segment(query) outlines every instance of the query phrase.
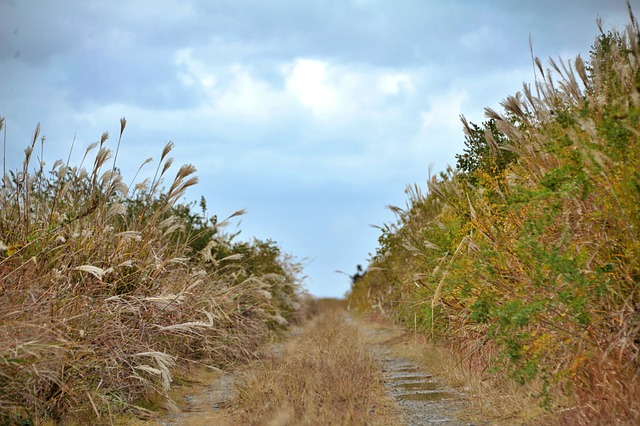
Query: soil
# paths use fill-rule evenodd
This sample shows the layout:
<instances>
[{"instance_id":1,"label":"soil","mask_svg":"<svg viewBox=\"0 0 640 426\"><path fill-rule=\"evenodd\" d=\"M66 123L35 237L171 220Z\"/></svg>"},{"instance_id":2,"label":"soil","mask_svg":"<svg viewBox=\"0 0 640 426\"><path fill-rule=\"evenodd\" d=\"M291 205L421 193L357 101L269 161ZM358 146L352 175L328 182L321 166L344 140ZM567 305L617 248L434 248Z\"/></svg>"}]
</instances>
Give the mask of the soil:
<instances>
[{"instance_id":1,"label":"soil","mask_svg":"<svg viewBox=\"0 0 640 426\"><path fill-rule=\"evenodd\" d=\"M193 392L188 392L182 395L182 400L178 402L177 410L158 421L157 424L164 426L193 425L226 424L226 416L223 410L234 396L234 389L235 375L231 372L226 372L211 380L211 382L205 386L194 386L190 387Z\"/></svg>"}]
</instances>

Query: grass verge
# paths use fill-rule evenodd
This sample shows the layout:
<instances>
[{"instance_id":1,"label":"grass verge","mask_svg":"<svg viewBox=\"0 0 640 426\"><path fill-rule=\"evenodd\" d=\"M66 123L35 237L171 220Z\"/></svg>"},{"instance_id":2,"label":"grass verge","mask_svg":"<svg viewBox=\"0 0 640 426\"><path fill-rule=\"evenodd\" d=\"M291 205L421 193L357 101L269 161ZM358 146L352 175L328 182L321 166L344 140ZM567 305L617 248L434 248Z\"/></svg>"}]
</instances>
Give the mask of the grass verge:
<instances>
[{"instance_id":1,"label":"grass verge","mask_svg":"<svg viewBox=\"0 0 640 426\"><path fill-rule=\"evenodd\" d=\"M392 329L396 332L384 336L384 345L396 356L409 359L428 372L432 373L465 396L465 401L461 410L456 412L456 417L474 424L510 425L519 424L527 424L548 414L540 405L536 395L540 392L541 384L532 382L521 385L507 378L489 374L482 362L477 359L477 352L469 348L456 347L428 339L424 334L407 329L376 313L370 313L356 317L370 328Z\"/></svg>"},{"instance_id":2,"label":"grass verge","mask_svg":"<svg viewBox=\"0 0 640 426\"><path fill-rule=\"evenodd\" d=\"M629 24L624 31L600 29L587 62L580 55L571 61L550 59L548 69L535 57L536 82L502 101L503 112L485 108L487 121L479 126L462 119L466 149L458 157L457 167L429 177L426 190L410 185L406 209L392 207L398 221L381 227L380 245L365 274L355 275L349 302L353 308L374 309L429 337L431 341L458 354L457 363L468 368L469 381L479 372L478 383L489 383L489 388L505 388L510 395L520 392L525 396L487 405L515 410L531 396L549 412L546 422L578 424L640 424L640 177L640 28L629 4Z\"/></svg>"},{"instance_id":3,"label":"grass verge","mask_svg":"<svg viewBox=\"0 0 640 426\"><path fill-rule=\"evenodd\" d=\"M0 403L0 424L40 425L46 422L87 424L108 423L119 413L128 412L144 417L164 402L170 403L169 393L176 372L201 363L221 367L252 357L258 345L297 316L300 309L299 267L271 241L236 242L221 230L224 223L206 216L204 199L201 203L202 213L193 213L193 204L180 203L188 189L197 183L194 166L184 164L165 188L164 183L174 160L168 156L174 144L168 142L162 151L153 178L126 185L110 149L108 132L87 149L79 167L59 160L48 170L44 162L45 140L37 126L20 170L5 172L0 183ZM123 117L115 152L118 152L126 123ZM37 163L32 158L35 150L40 151ZM0 117L0 131L5 122Z\"/></svg>"}]
</instances>

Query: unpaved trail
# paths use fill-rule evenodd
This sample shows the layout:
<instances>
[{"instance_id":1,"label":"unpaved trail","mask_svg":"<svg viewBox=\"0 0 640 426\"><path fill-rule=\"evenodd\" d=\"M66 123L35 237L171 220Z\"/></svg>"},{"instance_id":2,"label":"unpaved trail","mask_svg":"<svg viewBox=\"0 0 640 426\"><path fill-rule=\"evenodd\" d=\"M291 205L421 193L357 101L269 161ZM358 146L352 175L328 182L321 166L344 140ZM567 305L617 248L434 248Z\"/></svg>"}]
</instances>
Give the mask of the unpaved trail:
<instances>
[{"instance_id":1,"label":"unpaved trail","mask_svg":"<svg viewBox=\"0 0 640 426\"><path fill-rule=\"evenodd\" d=\"M376 359L380 364L384 374L385 386L389 394L401 410L404 424L412 426L431 425L461 426L481 423L470 423L457 419L464 407L464 395L448 386L433 373L428 371L417 362L406 356L399 355L393 348L393 342L403 338L407 331L383 326L359 319L354 321L367 338Z\"/></svg>"},{"instance_id":2,"label":"unpaved trail","mask_svg":"<svg viewBox=\"0 0 640 426\"><path fill-rule=\"evenodd\" d=\"M489 424L485 422L471 423L457 419L465 405L465 397L462 393L451 388L437 378L436 374L425 370L417 361L397 352L393 344L406 335L406 331L374 323L361 319L354 319L345 312L345 318L348 323L357 327L379 365L382 372L384 386L389 397L395 402L397 415L393 424L418 425L443 425L452 426ZM227 425L238 424L234 419L234 411L238 409L232 405L235 385L241 374L225 373L211 379L208 383L185 388L176 402L180 410L153 422L164 426L185 425ZM315 321L311 321L303 327L293 327L280 342L265 346L263 355L276 358L281 356L288 343L311 326ZM297 423L285 420L274 419L266 423L260 422L255 424L292 425ZM372 406L369 410L369 414L375 413L376 407ZM364 421L360 424L369 424L370 420Z\"/></svg>"},{"instance_id":3,"label":"unpaved trail","mask_svg":"<svg viewBox=\"0 0 640 426\"><path fill-rule=\"evenodd\" d=\"M221 372L217 374L208 374L203 377L193 377L194 383L189 384L180 389L176 407L169 413L159 419L152 421L153 424L163 426L195 426L218 425L235 425L233 414L233 408L230 404L236 394L236 383L241 370ZM276 342L268 344L258 353L258 357L268 357L279 356L282 352L284 347L290 339L302 333L305 327L309 327L312 322L308 322L304 327L298 326L293 326Z\"/></svg>"},{"instance_id":4,"label":"unpaved trail","mask_svg":"<svg viewBox=\"0 0 640 426\"><path fill-rule=\"evenodd\" d=\"M192 387L192 389L181 396L182 401L177 401L180 406L175 412L168 414L163 418L159 420L155 423L163 426L186 425L192 426L205 425L231 424L231 419L225 412L225 408L230 400L234 397L235 389L235 374L230 372L226 372L215 378L212 378L210 382L204 386Z\"/></svg>"}]
</instances>

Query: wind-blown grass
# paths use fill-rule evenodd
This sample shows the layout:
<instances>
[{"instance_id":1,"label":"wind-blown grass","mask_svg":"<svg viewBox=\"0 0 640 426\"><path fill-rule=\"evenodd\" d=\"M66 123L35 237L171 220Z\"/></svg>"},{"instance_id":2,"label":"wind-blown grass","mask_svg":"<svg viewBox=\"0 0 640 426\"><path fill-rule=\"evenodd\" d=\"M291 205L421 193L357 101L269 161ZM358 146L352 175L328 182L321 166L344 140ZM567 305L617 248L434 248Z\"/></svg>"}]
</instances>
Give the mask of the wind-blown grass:
<instances>
[{"instance_id":1,"label":"wind-blown grass","mask_svg":"<svg viewBox=\"0 0 640 426\"><path fill-rule=\"evenodd\" d=\"M438 339L462 350L488 379L510 377L519 384L535 384L540 402L555 414L554 420L586 424L637 423L640 419L640 291L640 108L640 30L632 13L631 21L625 32L600 32L588 62L579 57L572 61L551 60L548 70L535 58L539 81L502 101L503 114L486 108L487 122L480 126L462 120L466 136L466 151L458 156L458 167L429 178L427 193L410 186L407 209L397 209L398 223L384 226L379 247L364 278L355 282L350 296L352 306L373 306Z\"/></svg>"},{"instance_id":2,"label":"wind-blown grass","mask_svg":"<svg viewBox=\"0 0 640 426\"><path fill-rule=\"evenodd\" d=\"M48 171L41 157L34 166L33 151L44 146L38 125L20 170L5 173L0 190L0 395L0 423L39 423L45 420L79 419L91 422L126 410L144 415L144 400L166 396L176 370L195 362L220 367L250 357L258 344L297 315L300 290L299 266L272 242L236 243L221 230L222 223L206 219L204 199L202 214L192 212L193 205L179 203L187 189L197 184L194 166L182 165L164 190L173 160L169 156L173 143L165 145L153 179L126 185L108 146L108 133L88 148L79 167L57 160ZM127 123L122 118L116 154Z\"/></svg>"}]
</instances>

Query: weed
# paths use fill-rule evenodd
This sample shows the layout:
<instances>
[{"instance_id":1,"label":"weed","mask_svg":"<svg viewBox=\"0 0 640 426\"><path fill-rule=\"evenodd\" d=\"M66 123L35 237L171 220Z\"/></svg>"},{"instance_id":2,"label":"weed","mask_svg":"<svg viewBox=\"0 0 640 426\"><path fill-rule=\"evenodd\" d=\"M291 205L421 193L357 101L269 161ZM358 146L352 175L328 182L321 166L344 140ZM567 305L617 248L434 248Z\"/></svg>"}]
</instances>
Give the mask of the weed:
<instances>
[{"instance_id":1,"label":"weed","mask_svg":"<svg viewBox=\"0 0 640 426\"><path fill-rule=\"evenodd\" d=\"M328 310L300 335L284 346L282 353L257 363L255 367L243 375L238 386L237 399L231 404L237 411L237 424L280 424L303 425L332 424L394 424L394 414L391 403L382 384L382 371L356 327L347 323L342 312Z\"/></svg>"}]
</instances>

